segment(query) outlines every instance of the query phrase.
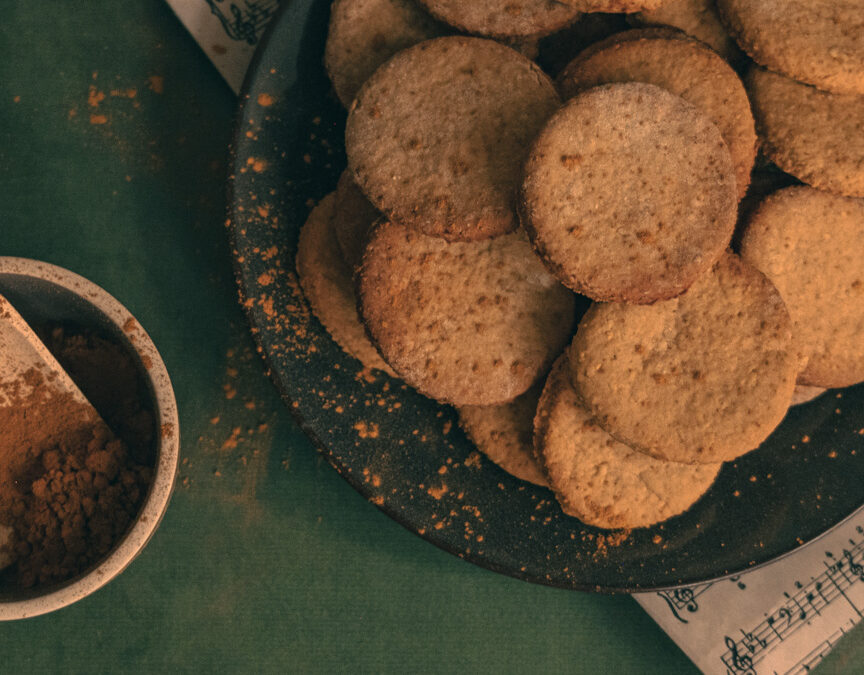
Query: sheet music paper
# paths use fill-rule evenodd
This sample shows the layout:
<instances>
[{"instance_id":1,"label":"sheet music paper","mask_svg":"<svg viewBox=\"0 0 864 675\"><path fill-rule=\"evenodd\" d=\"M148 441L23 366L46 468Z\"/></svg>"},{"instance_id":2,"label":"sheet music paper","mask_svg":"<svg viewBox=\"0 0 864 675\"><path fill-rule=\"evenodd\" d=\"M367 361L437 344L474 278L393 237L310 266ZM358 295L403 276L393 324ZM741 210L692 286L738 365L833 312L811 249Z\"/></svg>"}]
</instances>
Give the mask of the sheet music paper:
<instances>
[{"instance_id":1,"label":"sheet music paper","mask_svg":"<svg viewBox=\"0 0 864 675\"><path fill-rule=\"evenodd\" d=\"M278 7L280 0L166 0L172 9L213 63L234 92L239 93L249 63L266 26Z\"/></svg>"},{"instance_id":2,"label":"sheet music paper","mask_svg":"<svg viewBox=\"0 0 864 675\"><path fill-rule=\"evenodd\" d=\"M705 674L725 675L797 675L809 672L849 630L864 618L864 513L859 513L836 531L795 554L762 569L722 581L633 596ZM166 0L232 88L237 94L259 39L280 0Z\"/></svg>"},{"instance_id":3,"label":"sheet music paper","mask_svg":"<svg viewBox=\"0 0 864 675\"><path fill-rule=\"evenodd\" d=\"M635 598L704 673L731 675L801 675L815 667L843 635L864 619L864 513L859 512L837 530L790 556L761 569L730 579L656 593L637 594Z\"/></svg>"}]
</instances>

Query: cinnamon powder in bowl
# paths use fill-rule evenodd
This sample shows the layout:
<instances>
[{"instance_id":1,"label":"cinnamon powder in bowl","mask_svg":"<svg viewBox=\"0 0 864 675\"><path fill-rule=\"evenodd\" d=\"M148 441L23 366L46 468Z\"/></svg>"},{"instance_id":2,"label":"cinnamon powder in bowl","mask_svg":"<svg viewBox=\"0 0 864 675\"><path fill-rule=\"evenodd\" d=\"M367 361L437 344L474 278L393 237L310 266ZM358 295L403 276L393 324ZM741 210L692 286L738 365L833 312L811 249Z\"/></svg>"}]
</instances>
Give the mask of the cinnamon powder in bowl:
<instances>
[{"instance_id":1,"label":"cinnamon powder in bowl","mask_svg":"<svg viewBox=\"0 0 864 675\"><path fill-rule=\"evenodd\" d=\"M87 596L118 575L145 546L167 507L178 464L179 436L175 398L165 367L152 342L134 318L107 293L90 282L59 267L24 259L0 257L0 291L27 321L105 421L71 427L65 421L78 418L75 400L51 393L40 372L32 370L16 381L1 383L0 428L4 429L0 450L0 610L0 619L22 618L50 612Z\"/></svg>"}]
</instances>

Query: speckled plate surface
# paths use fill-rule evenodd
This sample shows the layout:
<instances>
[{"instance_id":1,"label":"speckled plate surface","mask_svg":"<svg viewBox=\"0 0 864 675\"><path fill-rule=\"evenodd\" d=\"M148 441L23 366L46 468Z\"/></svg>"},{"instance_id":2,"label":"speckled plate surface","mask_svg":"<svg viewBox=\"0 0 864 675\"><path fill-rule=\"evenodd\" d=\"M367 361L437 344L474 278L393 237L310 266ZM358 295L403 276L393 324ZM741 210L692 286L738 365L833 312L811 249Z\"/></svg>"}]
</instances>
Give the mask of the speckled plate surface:
<instances>
[{"instance_id":1,"label":"speckled plate surface","mask_svg":"<svg viewBox=\"0 0 864 675\"><path fill-rule=\"evenodd\" d=\"M343 137L345 113L332 94L322 64L329 0L292 0L285 3L256 55L241 97L234 148L230 222L241 300L273 379L303 427L336 470L365 497L403 525L439 547L486 568L534 582L575 589L606 591L644 590L704 580L752 568L783 555L824 533L864 504L864 386L829 392L805 405L794 408L763 447L723 469L712 490L687 513L650 529L611 533L594 529L562 514L550 492L513 478L478 454L457 425L455 412L420 396L399 381L368 370L342 352L310 312L296 281L294 261L298 232L312 205L333 189L344 166Z\"/></svg>"}]
</instances>

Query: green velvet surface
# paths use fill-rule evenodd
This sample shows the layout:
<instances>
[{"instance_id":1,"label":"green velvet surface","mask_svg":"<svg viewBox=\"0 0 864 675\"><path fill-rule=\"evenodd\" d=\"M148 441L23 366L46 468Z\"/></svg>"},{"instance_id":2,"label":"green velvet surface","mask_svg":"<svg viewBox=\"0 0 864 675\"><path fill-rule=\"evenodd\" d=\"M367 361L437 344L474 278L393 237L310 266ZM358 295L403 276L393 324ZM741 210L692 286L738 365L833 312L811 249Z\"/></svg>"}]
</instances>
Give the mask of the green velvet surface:
<instances>
[{"instance_id":1,"label":"green velvet surface","mask_svg":"<svg viewBox=\"0 0 864 675\"><path fill-rule=\"evenodd\" d=\"M174 382L182 429L180 478L167 515L153 540L125 573L96 594L55 614L0 626L2 672L457 672L693 673L697 670L631 598L594 596L534 586L476 568L438 550L395 524L358 496L323 462L292 420L266 376L237 302L225 225L225 177L235 98L162 0L62 2L6 1L0 28L0 254L38 258L69 268L103 286L133 312L158 345ZM833 659L832 672L864 672L860 636Z\"/></svg>"}]
</instances>

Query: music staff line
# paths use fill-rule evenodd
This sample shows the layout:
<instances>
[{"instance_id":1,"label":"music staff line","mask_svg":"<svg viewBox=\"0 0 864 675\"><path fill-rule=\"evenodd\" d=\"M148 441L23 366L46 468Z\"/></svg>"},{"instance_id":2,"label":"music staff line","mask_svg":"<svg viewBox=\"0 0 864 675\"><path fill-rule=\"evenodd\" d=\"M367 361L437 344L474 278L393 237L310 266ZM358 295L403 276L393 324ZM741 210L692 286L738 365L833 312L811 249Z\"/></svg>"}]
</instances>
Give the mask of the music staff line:
<instances>
[{"instance_id":1,"label":"music staff line","mask_svg":"<svg viewBox=\"0 0 864 675\"><path fill-rule=\"evenodd\" d=\"M811 671L834 647L841 638L848 632L842 625L840 628L819 644L799 661L783 673L779 673L775 670L773 675L805 675ZM854 618L849 620L848 625L851 628L859 623Z\"/></svg>"},{"instance_id":2,"label":"music staff line","mask_svg":"<svg viewBox=\"0 0 864 675\"><path fill-rule=\"evenodd\" d=\"M799 581L794 584L800 590L791 596L784 592L786 601L781 607L766 615L766 619L749 631L740 630L742 638L725 637L726 651L720 656L729 673L751 675L755 674L754 667L777 645L782 642L804 625L811 616L820 616L822 611L831 603L841 599L848 603L859 619L864 618L862 611L849 597L846 591L858 582L864 582L864 540L857 543L850 538L850 547L842 549L842 557L836 559L833 553L826 551L826 557L833 562L822 561L826 570L804 587ZM864 528L858 526L855 530L860 534L864 534Z\"/></svg>"},{"instance_id":3,"label":"music staff line","mask_svg":"<svg viewBox=\"0 0 864 675\"><path fill-rule=\"evenodd\" d=\"M699 610L698 597L720 582L709 582L690 586L684 586L656 593L664 601L674 617L683 624L690 623L683 611L693 614ZM742 574L728 577L727 581L733 583L741 590L746 590L747 586L741 579Z\"/></svg>"}]
</instances>

